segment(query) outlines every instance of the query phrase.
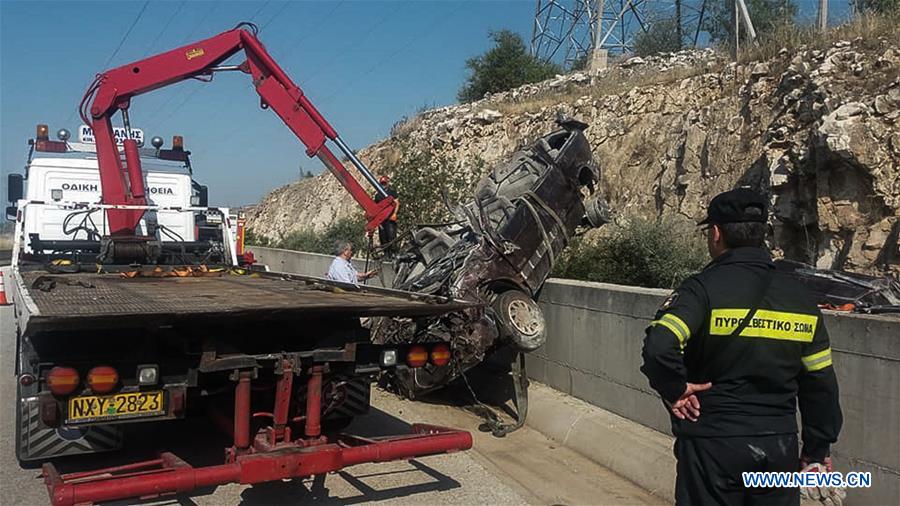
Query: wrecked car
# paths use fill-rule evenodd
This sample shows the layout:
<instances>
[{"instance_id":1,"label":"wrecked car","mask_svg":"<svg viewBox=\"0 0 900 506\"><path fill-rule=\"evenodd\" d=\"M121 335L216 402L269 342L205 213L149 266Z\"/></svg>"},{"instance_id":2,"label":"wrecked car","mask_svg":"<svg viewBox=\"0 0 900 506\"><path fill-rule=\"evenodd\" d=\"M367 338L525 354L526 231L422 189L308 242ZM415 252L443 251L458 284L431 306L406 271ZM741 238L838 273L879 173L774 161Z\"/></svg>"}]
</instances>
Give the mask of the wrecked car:
<instances>
[{"instance_id":1,"label":"wrecked car","mask_svg":"<svg viewBox=\"0 0 900 506\"><path fill-rule=\"evenodd\" d=\"M393 287L401 290L480 301L482 305L434 319L382 319L373 324L373 337L378 343L425 342L436 339L451 339L453 346L453 367L440 369L429 367L397 370L393 384L411 398L444 385L500 349L511 347L520 352L532 351L543 345L547 338L544 317L535 299L560 255L580 226L597 227L609 221L608 208L596 186L600 179L600 169L593 159L589 143L584 134L587 125L571 119L559 119L560 129L542 137L493 168L475 187L472 200L449 208L454 218L449 224L416 228L410 240L394 259L395 276Z\"/></svg>"},{"instance_id":2,"label":"wrecked car","mask_svg":"<svg viewBox=\"0 0 900 506\"><path fill-rule=\"evenodd\" d=\"M900 314L900 281L894 275L874 276L838 270L818 269L803 263L787 260L777 260L776 268L807 288L823 308L874 314Z\"/></svg>"}]
</instances>

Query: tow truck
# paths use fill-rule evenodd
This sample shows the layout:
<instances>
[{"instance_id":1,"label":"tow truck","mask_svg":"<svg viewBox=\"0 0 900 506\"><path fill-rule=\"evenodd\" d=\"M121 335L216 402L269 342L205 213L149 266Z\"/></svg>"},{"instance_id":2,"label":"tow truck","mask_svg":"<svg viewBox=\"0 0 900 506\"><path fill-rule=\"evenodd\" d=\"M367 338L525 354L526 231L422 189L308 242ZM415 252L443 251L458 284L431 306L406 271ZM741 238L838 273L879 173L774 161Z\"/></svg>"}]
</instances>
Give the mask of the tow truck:
<instances>
[{"instance_id":1,"label":"tow truck","mask_svg":"<svg viewBox=\"0 0 900 506\"><path fill-rule=\"evenodd\" d=\"M243 23L221 34L98 74L82 98L80 113L93 138L93 147L74 146L65 132L52 141L46 126L33 138L26 174L10 178L10 195L16 202L7 211L15 220L13 265L9 279L17 328L17 457L25 464L42 464L42 476L54 505L68 505L179 493L232 482L250 484L294 478L317 477L350 465L465 450L473 445L469 432L415 423L411 434L362 438L339 432L348 419L368 409L370 384L380 372L398 369L449 366L449 338L406 344L375 344L360 319L379 317L425 318L460 311L479 311L479 304L449 297L354 285L257 269L241 254L228 209L205 206L204 189L193 183L189 154L178 141L169 149L142 147L129 119L130 103L139 95L189 78L210 81L217 72L248 73L265 109L272 109L306 147L306 155L318 157L363 208L369 232L394 212L395 204L368 169L265 50L252 23ZM64 474L49 459L75 453L88 453L120 447L123 424L154 423L204 415L234 438L221 465L196 467L166 450L150 461ZM378 204L325 144L334 144L383 198ZM247 58L236 66L224 63L239 51ZM112 116L121 112L122 127L113 127Z\"/></svg>"}]
</instances>

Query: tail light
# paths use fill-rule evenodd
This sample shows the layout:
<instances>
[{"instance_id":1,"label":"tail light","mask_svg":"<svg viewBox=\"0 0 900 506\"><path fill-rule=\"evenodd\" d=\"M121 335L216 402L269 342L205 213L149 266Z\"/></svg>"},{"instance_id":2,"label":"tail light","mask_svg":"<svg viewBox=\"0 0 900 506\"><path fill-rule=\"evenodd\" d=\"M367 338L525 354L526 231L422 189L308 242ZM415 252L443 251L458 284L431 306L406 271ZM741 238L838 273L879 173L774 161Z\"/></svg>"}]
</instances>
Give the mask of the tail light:
<instances>
[{"instance_id":1,"label":"tail light","mask_svg":"<svg viewBox=\"0 0 900 506\"><path fill-rule=\"evenodd\" d=\"M449 362L451 357L451 353L448 345L442 343L434 346L431 351L430 356L432 364L436 366L446 366Z\"/></svg>"},{"instance_id":2,"label":"tail light","mask_svg":"<svg viewBox=\"0 0 900 506\"><path fill-rule=\"evenodd\" d=\"M119 380L118 372L112 367L108 366L98 366L91 369L87 376L87 382L92 391L99 394L109 393L115 388Z\"/></svg>"},{"instance_id":3,"label":"tail light","mask_svg":"<svg viewBox=\"0 0 900 506\"><path fill-rule=\"evenodd\" d=\"M407 354L407 365L414 368L422 367L427 363L428 357L428 352L424 346L416 345L410 348Z\"/></svg>"},{"instance_id":4,"label":"tail light","mask_svg":"<svg viewBox=\"0 0 900 506\"><path fill-rule=\"evenodd\" d=\"M78 372L73 368L57 366L51 369L46 378L47 386L53 394L61 396L71 394L78 386L80 382L80 378Z\"/></svg>"},{"instance_id":5,"label":"tail light","mask_svg":"<svg viewBox=\"0 0 900 506\"><path fill-rule=\"evenodd\" d=\"M64 153L68 150L66 141L53 141L45 139L36 140L34 145L36 151L45 152L51 152Z\"/></svg>"}]
</instances>

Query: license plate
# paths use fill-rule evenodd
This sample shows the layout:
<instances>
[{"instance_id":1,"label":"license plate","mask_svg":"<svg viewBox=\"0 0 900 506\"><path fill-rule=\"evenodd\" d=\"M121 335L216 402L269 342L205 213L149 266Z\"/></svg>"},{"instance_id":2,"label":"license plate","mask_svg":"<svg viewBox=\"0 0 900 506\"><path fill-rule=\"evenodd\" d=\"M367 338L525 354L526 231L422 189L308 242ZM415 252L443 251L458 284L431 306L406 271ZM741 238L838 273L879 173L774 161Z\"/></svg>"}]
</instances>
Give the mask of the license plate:
<instances>
[{"instance_id":1,"label":"license plate","mask_svg":"<svg viewBox=\"0 0 900 506\"><path fill-rule=\"evenodd\" d=\"M163 391L152 391L150 392L139 392L123 393L105 396L83 396L70 399L68 405L68 415L67 422L87 422L117 419L132 418L165 414L163 403Z\"/></svg>"}]
</instances>

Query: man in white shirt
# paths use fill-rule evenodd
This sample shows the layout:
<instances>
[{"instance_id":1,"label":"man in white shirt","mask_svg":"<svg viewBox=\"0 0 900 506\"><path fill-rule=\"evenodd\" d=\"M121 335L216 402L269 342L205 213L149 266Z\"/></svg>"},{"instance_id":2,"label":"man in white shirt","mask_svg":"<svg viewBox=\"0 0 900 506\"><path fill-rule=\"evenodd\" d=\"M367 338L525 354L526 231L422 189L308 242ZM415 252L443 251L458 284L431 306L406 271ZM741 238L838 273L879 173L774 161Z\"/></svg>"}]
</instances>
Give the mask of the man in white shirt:
<instances>
[{"instance_id":1,"label":"man in white shirt","mask_svg":"<svg viewBox=\"0 0 900 506\"><path fill-rule=\"evenodd\" d=\"M340 242L337 247L337 254L331 264L326 277L331 280L349 283L358 286L359 281L367 280L375 275L377 271L373 270L360 274L352 264L351 260L353 253L353 245L349 242Z\"/></svg>"}]
</instances>

